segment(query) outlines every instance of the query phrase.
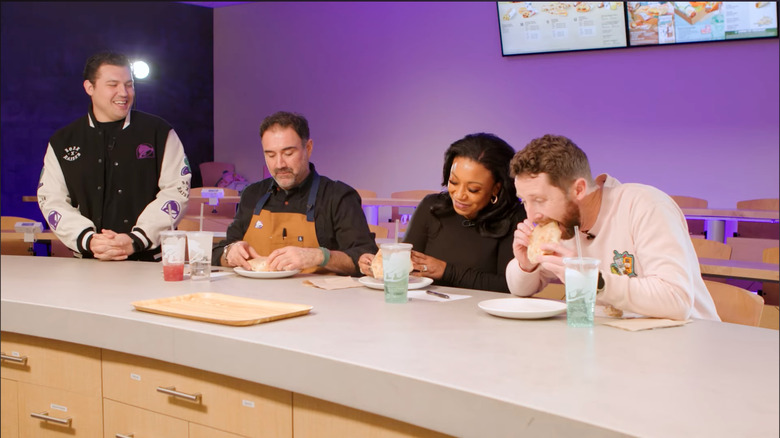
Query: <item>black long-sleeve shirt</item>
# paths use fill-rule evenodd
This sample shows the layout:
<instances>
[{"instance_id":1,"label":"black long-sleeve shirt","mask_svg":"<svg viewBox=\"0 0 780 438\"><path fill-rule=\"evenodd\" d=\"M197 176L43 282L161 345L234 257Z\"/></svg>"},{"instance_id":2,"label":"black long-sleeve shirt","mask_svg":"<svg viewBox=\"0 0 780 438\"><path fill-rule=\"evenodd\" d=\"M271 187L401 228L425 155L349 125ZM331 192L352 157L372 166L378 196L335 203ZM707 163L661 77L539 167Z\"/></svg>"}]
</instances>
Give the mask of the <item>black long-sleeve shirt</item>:
<instances>
[{"instance_id":1,"label":"black long-sleeve shirt","mask_svg":"<svg viewBox=\"0 0 780 438\"><path fill-rule=\"evenodd\" d=\"M433 194L425 197L415 210L404 238L404 242L413 244L413 249L447 263L442 278L433 282L438 285L502 292L509 292L505 274L506 266L513 259L512 244L516 223L523 220L522 209L519 209L512 225L504 236L497 238L481 236L477 227L455 212L438 218L431 213L431 206L440 194Z\"/></svg>"},{"instance_id":2,"label":"black long-sleeve shirt","mask_svg":"<svg viewBox=\"0 0 780 438\"><path fill-rule=\"evenodd\" d=\"M355 266L354 275L359 275L358 259L362 253L376 254L378 249L369 229L361 204L360 196L353 188L342 182L332 180L320 174L320 182L315 203L314 213L315 231L319 245L328 249L342 251L352 258ZM226 232L226 239L213 247L212 262L218 264L225 246L230 243L241 240L250 225L255 207L260 198L270 190L272 194L262 209L272 212L285 212L306 214L308 197L315 171L314 165L310 163L310 173L303 183L287 191L280 188L272 178L251 184L242 193L236 216Z\"/></svg>"}]
</instances>

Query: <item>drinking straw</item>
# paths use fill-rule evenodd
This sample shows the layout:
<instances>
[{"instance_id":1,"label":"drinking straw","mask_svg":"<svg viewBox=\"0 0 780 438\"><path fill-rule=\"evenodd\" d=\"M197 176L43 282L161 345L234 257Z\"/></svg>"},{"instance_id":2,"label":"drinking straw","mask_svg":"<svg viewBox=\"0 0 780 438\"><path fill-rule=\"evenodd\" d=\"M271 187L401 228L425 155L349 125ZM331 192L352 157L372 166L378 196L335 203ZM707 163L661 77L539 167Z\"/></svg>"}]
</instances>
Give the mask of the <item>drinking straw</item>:
<instances>
[{"instance_id":1,"label":"drinking straw","mask_svg":"<svg viewBox=\"0 0 780 438\"><path fill-rule=\"evenodd\" d=\"M395 227L394 242L397 243L399 242L399 221L397 218L395 221Z\"/></svg>"},{"instance_id":2,"label":"drinking straw","mask_svg":"<svg viewBox=\"0 0 780 438\"><path fill-rule=\"evenodd\" d=\"M574 228L575 239L578 256L578 257L580 261L580 265L582 262L582 253L580 240L580 236L579 229L577 225L575 225Z\"/></svg>"},{"instance_id":3,"label":"drinking straw","mask_svg":"<svg viewBox=\"0 0 780 438\"><path fill-rule=\"evenodd\" d=\"M199 231L203 231L203 215L204 203L201 203L200 206L199 226Z\"/></svg>"},{"instance_id":4,"label":"drinking straw","mask_svg":"<svg viewBox=\"0 0 780 438\"><path fill-rule=\"evenodd\" d=\"M171 207L169 204L168 209L168 214L170 219L171 227L171 231L173 231L175 227L174 226L174 220Z\"/></svg>"}]
</instances>

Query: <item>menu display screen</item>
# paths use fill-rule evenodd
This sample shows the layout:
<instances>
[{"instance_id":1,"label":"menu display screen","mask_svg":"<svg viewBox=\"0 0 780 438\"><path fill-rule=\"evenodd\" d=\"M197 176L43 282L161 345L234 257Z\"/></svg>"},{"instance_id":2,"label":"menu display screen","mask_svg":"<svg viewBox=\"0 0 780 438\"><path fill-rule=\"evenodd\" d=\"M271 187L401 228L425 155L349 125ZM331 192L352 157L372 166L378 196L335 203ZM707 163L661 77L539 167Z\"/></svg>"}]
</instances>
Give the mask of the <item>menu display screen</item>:
<instances>
[{"instance_id":1,"label":"menu display screen","mask_svg":"<svg viewBox=\"0 0 780 438\"><path fill-rule=\"evenodd\" d=\"M497 2L498 18L503 56L655 45L778 37L778 13L777 2Z\"/></svg>"},{"instance_id":2,"label":"menu display screen","mask_svg":"<svg viewBox=\"0 0 780 438\"><path fill-rule=\"evenodd\" d=\"M777 2L627 2L626 16L628 21L629 41L630 46L642 45L684 43L708 41L721 41L735 39L777 37Z\"/></svg>"},{"instance_id":3,"label":"menu display screen","mask_svg":"<svg viewBox=\"0 0 780 438\"><path fill-rule=\"evenodd\" d=\"M600 49L622 47L626 47L625 2L498 2L498 11L503 56L534 53Z\"/></svg>"}]
</instances>

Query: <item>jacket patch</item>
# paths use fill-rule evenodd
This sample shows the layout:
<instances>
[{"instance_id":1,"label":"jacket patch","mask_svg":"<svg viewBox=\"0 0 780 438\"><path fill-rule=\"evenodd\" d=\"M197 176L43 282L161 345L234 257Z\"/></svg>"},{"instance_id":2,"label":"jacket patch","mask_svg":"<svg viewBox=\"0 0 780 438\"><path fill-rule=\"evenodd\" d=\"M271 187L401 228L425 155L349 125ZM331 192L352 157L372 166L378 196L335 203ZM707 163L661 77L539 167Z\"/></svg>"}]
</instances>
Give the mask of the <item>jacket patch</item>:
<instances>
[{"instance_id":1,"label":"jacket patch","mask_svg":"<svg viewBox=\"0 0 780 438\"><path fill-rule=\"evenodd\" d=\"M165 212L175 219L179 216L180 212L180 205L177 201L171 200L165 203L162 207L161 210Z\"/></svg>"},{"instance_id":2,"label":"jacket patch","mask_svg":"<svg viewBox=\"0 0 780 438\"><path fill-rule=\"evenodd\" d=\"M53 230L56 230L62 216L56 211L52 211L48 216L47 220L48 220L49 224Z\"/></svg>"},{"instance_id":3,"label":"jacket patch","mask_svg":"<svg viewBox=\"0 0 780 438\"><path fill-rule=\"evenodd\" d=\"M261 220L257 220L254 226L257 229L261 229L263 226L263 222L262 224Z\"/></svg>"},{"instance_id":4,"label":"jacket patch","mask_svg":"<svg viewBox=\"0 0 780 438\"><path fill-rule=\"evenodd\" d=\"M631 277L637 276L635 269L635 256L625 251L621 253L613 249L613 262L610 266L610 269L613 274L624 275Z\"/></svg>"},{"instance_id":5,"label":"jacket patch","mask_svg":"<svg viewBox=\"0 0 780 438\"><path fill-rule=\"evenodd\" d=\"M62 158L68 161L74 161L80 157L81 156L80 151L80 147L78 146L70 146L65 149L65 154Z\"/></svg>"},{"instance_id":6,"label":"jacket patch","mask_svg":"<svg viewBox=\"0 0 780 438\"><path fill-rule=\"evenodd\" d=\"M185 166L182 168L181 172L181 176L184 176L191 173L190 168L189 161L187 157L185 156L184 162Z\"/></svg>"},{"instance_id":7,"label":"jacket patch","mask_svg":"<svg viewBox=\"0 0 780 438\"><path fill-rule=\"evenodd\" d=\"M144 143L139 145L138 145L136 149L136 153L137 159L142 159L155 158L155 151L151 145Z\"/></svg>"}]
</instances>

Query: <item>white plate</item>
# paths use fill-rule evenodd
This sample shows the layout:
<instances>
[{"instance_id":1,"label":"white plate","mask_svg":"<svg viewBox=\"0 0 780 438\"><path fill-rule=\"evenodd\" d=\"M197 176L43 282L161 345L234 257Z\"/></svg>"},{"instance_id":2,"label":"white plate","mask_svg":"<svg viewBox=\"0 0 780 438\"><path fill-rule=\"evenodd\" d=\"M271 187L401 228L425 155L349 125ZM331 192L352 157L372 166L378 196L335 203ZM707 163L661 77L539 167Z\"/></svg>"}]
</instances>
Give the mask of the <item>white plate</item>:
<instances>
[{"instance_id":1,"label":"white plate","mask_svg":"<svg viewBox=\"0 0 780 438\"><path fill-rule=\"evenodd\" d=\"M300 272L300 270L280 271L271 271L267 272L263 271L248 271L241 267L234 267L233 270L238 274L245 277L254 278L269 279L290 277Z\"/></svg>"},{"instance_id":2,"label":"white plate","mask_svg":"<svg viewBox=\"0 0 780 438\"><path fill-rule=\"evenodd\" d=\"M477 305L483 310L491 315L516 319L538 319L551 317L559 314L565 312L567 307L565 302L536 298L503 298L482 301Z\"/></svg>"},{"instance_id":3,"label":"white plate","mask_svg":"<svg viewBox=\"0 0 780 438\"><path fill-rule=\"evenodd\" d=\"M410 290L423 288L433 283L433 279L426 277L410 276L409 279L408 289ZM365 276L358 279L359 282L366 286L370 288L384 290L384 284L383 280L367 276Z\"/></svg>"}]
</instances>

